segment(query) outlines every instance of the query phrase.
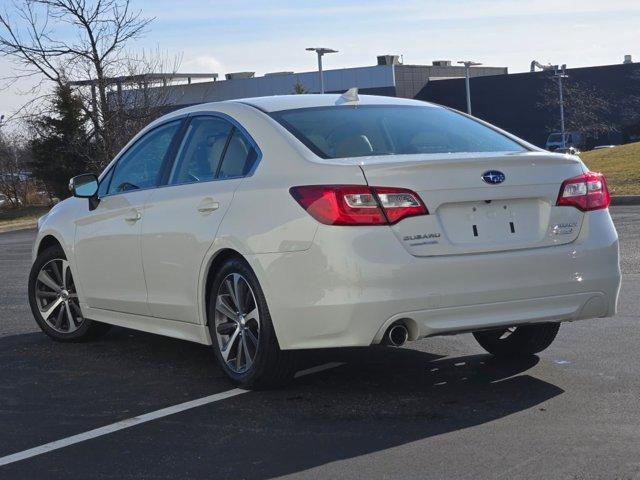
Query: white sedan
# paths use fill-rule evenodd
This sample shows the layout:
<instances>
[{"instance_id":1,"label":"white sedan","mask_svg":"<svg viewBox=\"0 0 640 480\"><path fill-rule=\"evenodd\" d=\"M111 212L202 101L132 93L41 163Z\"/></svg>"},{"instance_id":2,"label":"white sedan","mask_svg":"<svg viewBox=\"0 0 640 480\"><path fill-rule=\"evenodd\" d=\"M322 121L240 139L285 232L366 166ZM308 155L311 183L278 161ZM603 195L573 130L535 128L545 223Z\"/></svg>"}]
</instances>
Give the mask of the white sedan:
<instances>
[{"instance_id":1,"label":"white sedan","mask_svg":"<svg viewBox=\"0 0 640 480\"><path fill-rule=\"evenodd\" d=\"M170 113L139 132L98 178L90 173L71 180L72 197L58 204L40 221L29 282L29 299L35 319L46 334L61 342L94 339L112 324L211 345L225 373L242 386L265 386L284 383L295 372L296 349L398 344L428 336L472 332L485 350L499 356L532 355L551 345L561 322L614 316L620 281L617 234L608 211L610 198L603 175L590 172L576 156L548 153L479 120L436 105L411 100L349 94L277 96L198 105Z\"/></svg>"}]
</instances>

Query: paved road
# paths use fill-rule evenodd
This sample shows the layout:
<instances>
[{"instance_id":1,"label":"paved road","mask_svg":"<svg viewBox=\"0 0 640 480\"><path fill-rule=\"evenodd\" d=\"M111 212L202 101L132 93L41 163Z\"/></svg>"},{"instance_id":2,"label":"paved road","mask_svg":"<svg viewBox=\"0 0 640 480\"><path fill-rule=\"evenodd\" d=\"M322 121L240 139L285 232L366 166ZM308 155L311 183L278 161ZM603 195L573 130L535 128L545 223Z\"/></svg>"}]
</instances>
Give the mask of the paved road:
<instances>
[{"instance_id":1,"label":"paved road","mask_svg":"<svg viewBox=\"0 0 640 480\"><path fill-rule=\"evenodd\" d=\"M621 238L623 285L617 318L564 324L555 343L538 358L504 365L483 354L469 335L412 342L404 349L379 348L311 353L306 359L309 364L338 360L346 365L299 379L286 390L250 393L196 408L15 463L0 468L0 478L209 478L402 479L532 479L640 479L640 207L617 207L612 210ZM60 345L50 341L35 329L26 303L25 287L33 231L0 234L0 457L147 412L231 389L207 347L117 328L100 341L89 344Z\"/></svg>"}]
</instances>

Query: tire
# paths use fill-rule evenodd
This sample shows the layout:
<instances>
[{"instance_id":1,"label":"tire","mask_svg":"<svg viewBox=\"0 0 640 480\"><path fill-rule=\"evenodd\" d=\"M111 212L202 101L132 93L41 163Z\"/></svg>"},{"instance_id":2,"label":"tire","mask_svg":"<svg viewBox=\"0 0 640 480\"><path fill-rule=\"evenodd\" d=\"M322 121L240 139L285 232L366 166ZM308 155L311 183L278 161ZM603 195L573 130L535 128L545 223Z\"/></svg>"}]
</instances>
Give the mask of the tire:
<instances>
[{"instance_id":1,"label":"tire","mask_svg":"<svg viewBox=\"0 0 640 480\"><path fill-rule=\"evenodd\" d=\"M555 338L559 329L560 323L550 323L534 324L508 328L475 332L473 334L478 343L489 353L501 357L509 357L528 356L539 353L549 347Z\"/></svg>"},{"instance_id":2,"label":"tire","mask_svg":"<svg viewBox=\"0 0 640 480\"><path fill-rule=\"evenodd\" d=\"M215 275L210 287L208 300L208 325L215 354L222 368L233 383L245 388L261 389L282 386L291 380L296 371L296 353L280 349L273 326L265 297L255 274L244 260L237 258L231 258L225 262Z\"/></svg>"},{"instance_id":3,"label":"tire","mask_svg":"<svg viewBox=\"0 0 640 480\"><path fill-rule=\"evenodd\" d=\"M58 246L51 246L39 254L31 268L28 284L28 294L31 310L36 322L42 331L54 340L61 342L80 342L93 340L105 334L112 326L84 318L79 305L73 277L63 250Z\"/></svg>"}]
</instances>

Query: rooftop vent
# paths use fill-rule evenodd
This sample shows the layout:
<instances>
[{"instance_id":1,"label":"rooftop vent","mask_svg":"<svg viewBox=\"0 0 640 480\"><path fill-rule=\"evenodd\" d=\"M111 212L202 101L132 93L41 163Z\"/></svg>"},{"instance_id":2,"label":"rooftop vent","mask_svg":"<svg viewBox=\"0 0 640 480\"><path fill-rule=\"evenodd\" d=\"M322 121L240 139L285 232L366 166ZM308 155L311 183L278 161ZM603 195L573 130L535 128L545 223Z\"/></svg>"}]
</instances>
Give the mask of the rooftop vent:
<instances>
[{"instance_id":1,"label":"rooftop vent","mask_svg":"<svg viewBox=\"0 0 640 480\"><path fill-rule=\"evenodd\" d=\"M452 62L449 60L434 60L432 63L433 66L438 67L450 67Z\"/></svg>"},{"instance_id":2,"label":"rooftop vent","mask_svg":"<svg viewBox=\"0 0 640 480\"><path fill-rule=\"evenodd\" d=\"M625 55L624 58L624 64L628 64L633 63L632 56L630 55Z\"/></svg>"},{"instance_id":3,"label":"rooftop vent","mask_svg":"<svg viewBox=\"0 0 640 480\"><path fill-rule=\"evenodd\" d=\"M229 73L225 74L226 81L227 80L233 80L245 78L253 78L255 74L255 72L231 72L233 73Z\"/></svg>"},{"instance_id":4,"label":"rooftop vent","mask_svg":"<svg viewBox=\"0 0 640 480\"><path fill-rule=\"evenodd\" d=\"M377 56L377 61L378 65L398 65L400 64L399 57L398 55L379 55L381 56Z\"/></svg>"},{"instance_id":5,"label":"rooftop vent","mask_svg":"<svg viewBox=\"0 0 640 480\"><path fill-rule=\"evenodd\" d=\"M280 71L278 72L273 72L265 73L264 77L271 76L276 76L291 75L295 73L292 71Z\"/></svg>"}]
</instances>

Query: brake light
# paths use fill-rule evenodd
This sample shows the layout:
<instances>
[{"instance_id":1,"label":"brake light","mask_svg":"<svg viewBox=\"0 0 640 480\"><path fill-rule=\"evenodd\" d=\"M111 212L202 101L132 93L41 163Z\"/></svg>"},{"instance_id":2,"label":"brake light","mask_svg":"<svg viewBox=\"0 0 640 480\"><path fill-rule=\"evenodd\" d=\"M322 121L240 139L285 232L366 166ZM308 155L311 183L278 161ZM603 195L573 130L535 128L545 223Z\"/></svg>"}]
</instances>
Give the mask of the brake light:
<instances>
[{"instance_id":1,"label":"brake light","mask_svg":"<svg viewBox=\"0 0 640 480\"><path fill-rule=\"evenodd\" d=\"M408 189L385 187L373 187L357 185L313 185L292 187L290 192L294 199L314 218L323 224L332 225L383 225L394 224L409 216L426 215L428 211L417 194Z\"/></svg>"},{"instance_id":2,"label":"brake light","mask_svg":"<svg viewBox=\"0 0 640 480\"><path fill-rule=\"evenodd\" d=\"M589 211L608 208L610 201L610 194L608 190L605 178L601 173L588 172L581 175L564 181L561 187L557 203L558 206L572 206L583 211Z\"/></svg>"}]
</instances>

